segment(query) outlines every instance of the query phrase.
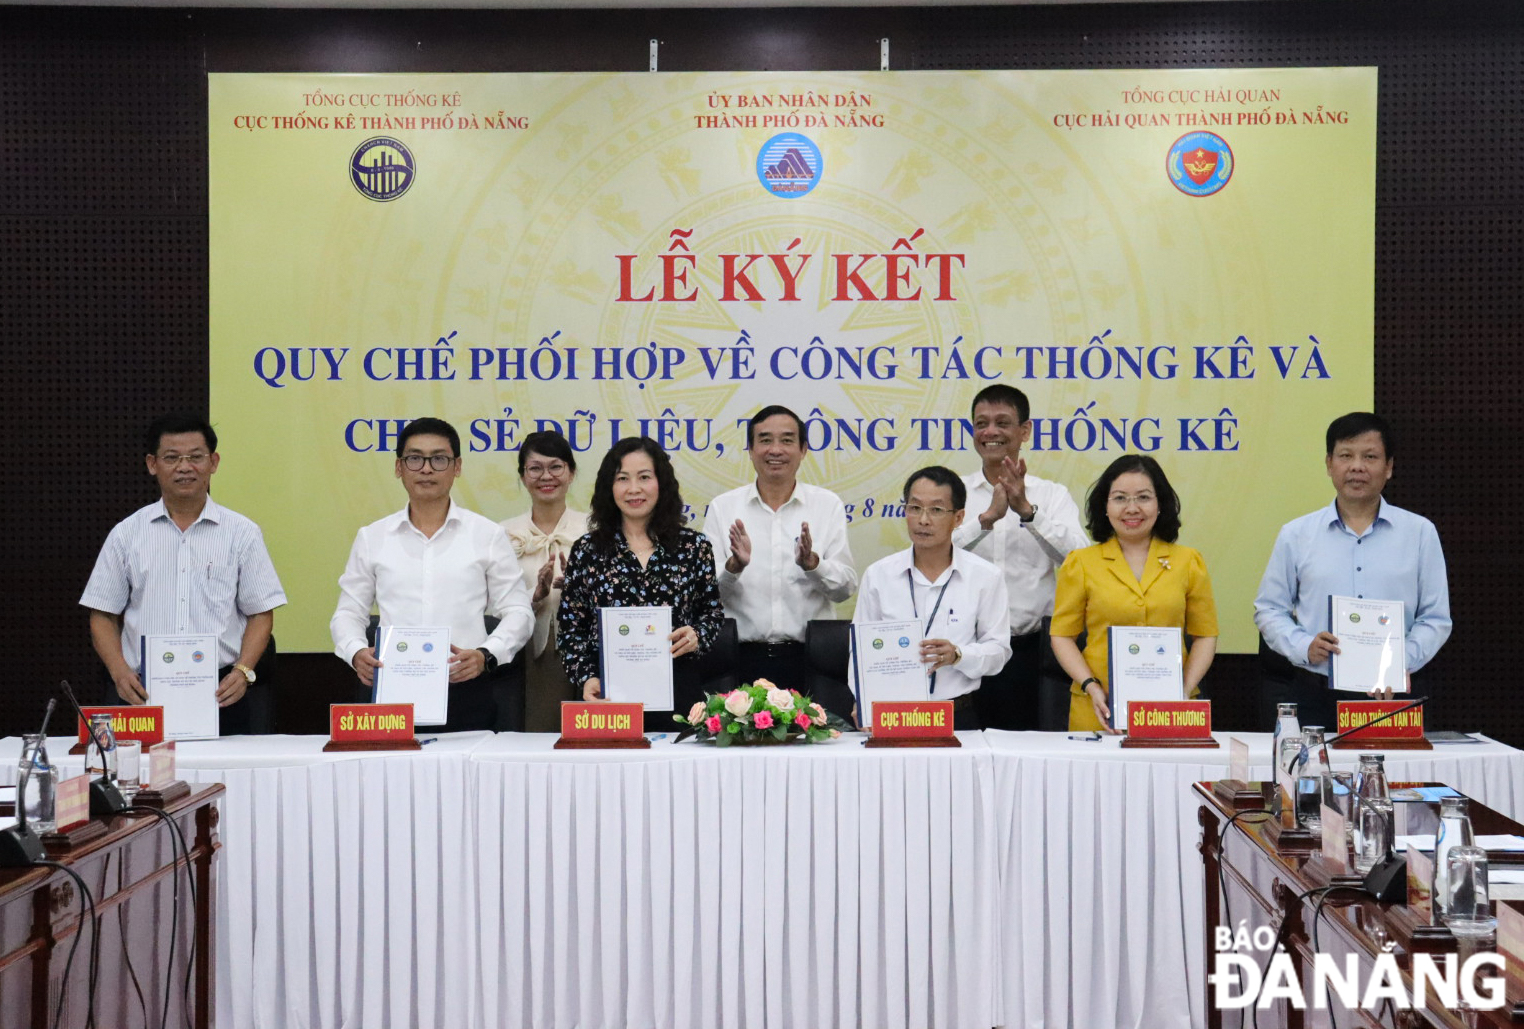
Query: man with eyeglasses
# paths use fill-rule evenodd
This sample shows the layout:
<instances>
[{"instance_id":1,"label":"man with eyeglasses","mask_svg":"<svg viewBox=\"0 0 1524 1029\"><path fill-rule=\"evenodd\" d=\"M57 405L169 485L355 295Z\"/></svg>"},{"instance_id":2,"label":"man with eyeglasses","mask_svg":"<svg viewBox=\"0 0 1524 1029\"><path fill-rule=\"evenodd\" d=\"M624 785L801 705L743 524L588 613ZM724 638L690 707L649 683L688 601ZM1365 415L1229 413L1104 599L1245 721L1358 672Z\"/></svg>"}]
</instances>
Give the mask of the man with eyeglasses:
<instances>
[{"instance_id":1,"label":"man with eyeglasses","mask_svg":"<svg viewBox=\"0 0 1524 1029\"><path fill-rule=\"evenodd\" d=\"M364 687L373 686L380 662L365 636L372 605L378 607L381 625L450 627L449 711L442 732L495 728L497 719L496 687L507 676L509 663L532 635L533 617L529 591L508 537L496 523L453 502L449 493L462 470L459 435L452 425L438 418L420 418L407 424L397 438L394 473L407 491L408 503L402 510L359 529L339 584L341 594L329 627L337 655L353 668ZM484 621L489 614L500 620L489 634Z\"/></svg>"},{"instance_id":2,"label":"man with eyeglasses","mask_svg":"<svg viewBox=\"0 0 1524 1029\"><path fill-rule=\"evenodd\" d=\"M157 482L161 498L115 525L105 541L79 604L89 609L92 643L122 700L133 705L147 702L140 669L142 636L166 634L216 635L218 640L220 731L224 736L251 732L250 704L244 701L250 688L271 689L265 655L271 639L274 609L287 601L257 524L217 504L209 495L211 477L219 467L218 436L207 421L194 414L170 414L155 420L144 437L147 470Z\"/></svg>"},{"instance_id":3,"label":"man with eyeglasses","mask_svg":"<svg viewBox=\"0 0 1524 1029\"><path fill-rule=\"evenodd\" d=\"M1330 687L1330 658L1339 651L1339 640L1328 620L1330 595L1403 601L1406 668L1413 676L1435 656L1451 634L1447 571L1439 536L1431 520L1387 502L1382 494L1394 471L1395 441L1387 420L1373 413L1353 412L1335 419L1325 431L1325 469L1337 494L1331 504L1286 523L1279 532L1255 600L1255 621L1267 648L1282 656L1291 667L1263 652L1259 698L1261 725L1273 725L1279 703L1297 703L1301 725L1335 726L1336 701L1365 699L1358 691L1337 695Z\"/></svg>"},{"instance_id":4,"label":"man with eyeglasses","mask_svg":"<svg viewBox=\"0 0 1524 1029\"><path fill-rule=\"evenodd\" d=\"M910 548L875 562L863 573L854 623L912 619L924 628L920 654L929 674L932 700L953 700L956 730L978 730L981 726L973 700L983 677L1000 670L1010 658L1009 601L1002 571L987 560L953 544L953 533L963 523L967 492L964 482L947 467L933 466L914 472L907 480L903 496Z\"/></svg>"},{"instance_id":5,"label":"man with eyeglasses","mask_svg":"<svg viewBox=\"0 0 1524 1029\"><path fill-rule=\"evenodd\" d=\"M848 541L845 507L835 492L799 481L796 474L808 449L801 418L787 407L772 405L762 408L748 423L748 452L756 473L756 481L713 498L703 527L714 551L720 595L726 613L736 618L739 645L739 679L749 683L762 676L784 687L819 692L823 686L815 683L804 640L809 620L834 618L834 604L850 599L858 585ZM849 696L817 696L817 701L844 716L851 708Z\"/></svg>"},{"instance_id":6,"label":"man with eyeglasses","mask_svg":"<svg viewBox=\"0 0 1524 1029\"><path fill-rule=\"evenodd\" d=\"M1005 666L987 678L976 698L983 727L1011 730L1039 729L1041 665L1048 643L1044 622L1053 612L1057 571L1070 551L1088 545L1075 501L1064 485L1028 474L1021 448L1030 441L1033 429L1028 398L1018 388L995 383L976 393L970 410L975 442L982 469L964 477L969 503L981 514L962 525L954 535L955 543L992 562L1003 572L1009 596L1012 656Z\"/></svg>"}]
</instances>

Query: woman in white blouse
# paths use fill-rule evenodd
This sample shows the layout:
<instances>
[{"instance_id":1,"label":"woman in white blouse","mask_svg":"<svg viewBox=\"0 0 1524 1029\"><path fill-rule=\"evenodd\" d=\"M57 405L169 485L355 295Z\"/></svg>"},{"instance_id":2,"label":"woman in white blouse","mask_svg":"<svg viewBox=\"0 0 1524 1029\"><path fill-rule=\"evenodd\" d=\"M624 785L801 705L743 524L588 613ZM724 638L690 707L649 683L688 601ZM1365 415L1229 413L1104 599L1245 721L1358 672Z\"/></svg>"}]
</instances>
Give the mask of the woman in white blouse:
<instances>
[{"instance_id":1,"label":"woman in white blouse","mask_svg":"<svg viewBox=\"0 0 1524 1029\"><path fill-rule=\"evenodd\" d=\"M566 558L573 544L587 531L587 514L567 508L566 495L577 471L574 454L566 439L557 432L541 431L525 437L518 453L518 471L532 502L531 511L501 523L508 534L526 579L532 584L532 600L535 617L534 633L526 651L525 730L531 732L559 732L561 701L578 699L566 676L554 642L556 614L559 605Z\"/></svg>"}]
</instances>

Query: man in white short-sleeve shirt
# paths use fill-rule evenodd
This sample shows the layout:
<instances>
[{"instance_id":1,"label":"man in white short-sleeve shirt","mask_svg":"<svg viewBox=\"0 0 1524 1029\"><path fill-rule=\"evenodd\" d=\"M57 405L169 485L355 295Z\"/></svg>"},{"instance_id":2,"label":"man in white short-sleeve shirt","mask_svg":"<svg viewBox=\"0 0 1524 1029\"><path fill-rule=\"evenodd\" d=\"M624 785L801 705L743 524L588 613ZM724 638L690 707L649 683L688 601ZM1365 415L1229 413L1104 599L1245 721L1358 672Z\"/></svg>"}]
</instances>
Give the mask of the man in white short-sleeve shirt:
<instances>
[{"instance_id":1,"label":"man in white short-sleeve shirt","mask_svg":"<svg viewBox=\"0 0 1524 1029\"><path fill-rule=\"evenodd\" d=\"M211 478L220 464L217 434L203 417L179 413L158 418L145 436L146 467L158 484L161 499L131 514L109 532L79 603L89 609L92 642L123 702L142 705L147 699L141 676L141 638L148 635L175 634L217 635L218 639L220 730L224 736L251 732L249 690L274 688L261 662L271 639L274 609L287 602L257 524L215 502L209 495Z\"/></svg>"},{"instance_id":2,"label":"man in white short-sleeve shirt","mask_svg":"<svg viewBox=\"0 0 1524 1029\"><path fill-rule=\"evenodd\" d=\"M756 481L713 498L703 527L715 554L718 584L725 612L736 619L739 643L739 681L749 683L762 676L788 689L816 690L804 645L808 621L835 617L834 605L851 598L859 581L851 558L844 504L832 491L798 481L797 472L808 450L802 420L785 406L773 405L761 409L748 423L748 446ZM850 709L850 697L816 697L821 704L845 716Z\"/></svg>"},{"instance_id":3,"label":"man in white short-sleeve shirt","mask_svg":"<svg viewBox=\"0 0 1524 1029\"><path fill-rule=\"evenodd\" d=\"M498 524L455 503L449 494L462 469L458 432L447 422L433 417L411 421L398 436L394 473L407 491L409 502L402 510L359 529L339 584L341 594L329 627L337 656L352 666L364 687L374 685L376 668L383 666L365 636L372 606L377 607L382 626L450 627L448 719L441 731L495 729L497 721L497 686L508 677L510 662L531 636L534 622L529 590L509 539ZM487 614L500 619L490 634L484 625Z\"/></svg>"}]
</instances>

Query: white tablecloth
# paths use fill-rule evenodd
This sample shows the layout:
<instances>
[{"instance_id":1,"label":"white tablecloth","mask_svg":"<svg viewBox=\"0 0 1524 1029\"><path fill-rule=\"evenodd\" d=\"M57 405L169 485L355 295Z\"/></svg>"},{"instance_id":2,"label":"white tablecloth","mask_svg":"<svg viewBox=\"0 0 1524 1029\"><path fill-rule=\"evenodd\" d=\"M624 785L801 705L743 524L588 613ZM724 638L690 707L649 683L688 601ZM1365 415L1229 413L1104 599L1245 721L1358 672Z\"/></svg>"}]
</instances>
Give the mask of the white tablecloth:
<instances>
[{"instance_id":1,"label":"white tablecloth","mask_svg":"<svg viewBox=\"0 0 1524 1029\"><path fill-rule=\"evenodd\" d=\"M225 782L218 924L218 1025L237 1027L704 1027L1139 1026L1202 1026L1203 900L1196 815L1188 784L1225 776L1229 749L1213 750L1133 750L1046 733L964 734L961 750L866 750L856 743L734 750L658 741L650 751L552 751L553 736L447 735L418 753L322 755L323 737L248 737L179 745L182 779ZM1517 819L1524 807L1524 753L1493 743L1387 755L1392 779L1442 781ZM1256 778L1268 773L1268 735L1246 733ZM0 740L0 782L12 782L20 739ZM60 737L49 750L67 774L82 767ZM1355 752L1334 752L1335 767L1354 767Z\"/></svg>"},{"instance_id":2,"label":"white tablecloth","mask_svg":"<svg viewBox=\"0 0 1524 1029\"><path fill-rule=\"evenodd\" d=\"M179 777L189 782L225 782L219 831L221 842L217 915L217 1025L237 1027L463 1027L476 973L474 922L477 907L475 834L470 816L470 751L492 734L482 732L445 735L420 752L321 753L327 737L241 737L177 744ZM51 738L48 754L65 776L83 771L83 755L69 757L70 738ZM13 783L20 739L0 740L0 776Z\"/></svg>"},{"instance_id":3,"label":"white tablecloth","mask_svg":"<svg viewBox=\"0 0 1524 1029\"><path fill-rule=\"evenodd\" d=\"M852 739L823 745L715 750L711 745L656 743L650 751L552 751L549 736L499 736L477 748L479 825L503 827L481 840L483 1008L491 1025L595 1027L662 1026L726 1029L842 1026L987 1028L998 1023L995 848L991 756L981 734L962 734L962 749L868 750Z\"/></svg>"},{"instance_id":4,"label":"white tablecloth","mask_svg":"<svg viewBox=\"0 0 1524 1029\"><path fill-rule=\"evenodd\" d=\"M1230 735L1249 743L1252 778L1269 777L1270 734L1215 734L1223 746L1216 750L1121 749L1117 739L1069 740L1065 734L985 732L994 755L996 829L1002 886L1001 919L1003 1014L1009 1027L1098 1026L1156 1029L1204 1025L1204 899L1196 804L1189 784L1228 776ZM1524 802L1524 752L1496 743L1438 746L1430 752L1388 751L1386 765L1390 780L1441 781L1517 820ZM1354 770L1357 751L1330 751L1333 768Z\"/></svg>"}]
</instances>

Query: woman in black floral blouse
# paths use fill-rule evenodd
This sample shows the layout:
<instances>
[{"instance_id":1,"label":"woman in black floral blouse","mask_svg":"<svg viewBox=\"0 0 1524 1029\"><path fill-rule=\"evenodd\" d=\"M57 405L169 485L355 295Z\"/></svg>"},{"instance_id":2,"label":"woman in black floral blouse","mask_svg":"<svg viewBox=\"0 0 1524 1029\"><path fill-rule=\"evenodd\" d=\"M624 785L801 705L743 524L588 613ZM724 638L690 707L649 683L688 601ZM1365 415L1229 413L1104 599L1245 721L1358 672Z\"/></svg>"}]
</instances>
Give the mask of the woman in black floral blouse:
<instances>
[{"instance_id":1,"label":"woman in black floral blouse","mask_svg":"<svg viewBox=\"0 0 1524 1029\"><path fill-rule=\"evenodd\" d=\"M590 507L589 532L573 546L567 563L558 621L558 642L567 676L587 700L601 698L598 608L622 606L671 606L674 629L669 638L674 662L674 698L677 711L686 711L701 695L697 655L711 647L720 634L723 618L711 545L704 536L683 526L683 503L668 454L652 438L640 437L621 440L606 455L597 473Z\"/></svg>"}]
</instances>

